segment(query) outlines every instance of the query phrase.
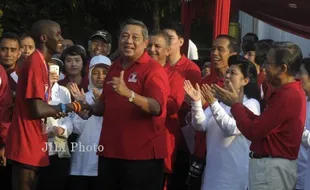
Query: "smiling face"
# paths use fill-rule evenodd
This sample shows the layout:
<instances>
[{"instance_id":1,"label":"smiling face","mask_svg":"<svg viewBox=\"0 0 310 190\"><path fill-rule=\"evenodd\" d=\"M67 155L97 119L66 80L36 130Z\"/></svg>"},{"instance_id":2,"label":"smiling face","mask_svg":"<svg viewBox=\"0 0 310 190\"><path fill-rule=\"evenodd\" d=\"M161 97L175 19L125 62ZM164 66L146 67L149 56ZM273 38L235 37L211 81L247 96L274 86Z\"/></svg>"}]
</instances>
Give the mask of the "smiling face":
<instances>
[{"instance_id":1,"label":"smiling face","mask_svg":"<svg viewBox=\"0 0 310 190\"><path fill-rule=\"evenodd\" d=\"M159 35L154 35L156 36L150 36L150 38L147 50L148 50L149 55L155 60L159 62L161 65L165 65L166 63L167 56L169 55L169 46L166 42L166 41L164 37Z\"/></svg>"},{"instance_id":2,"label":"smiling face","mask_svg":"<svg viewBox=\"0 0 310 190\"><path fill-rule=\"evenodd\" d=\"M61 53L63 48L62 49L62 44L63 38L61 34L61 30L60 26L56 23L52 25L51 25L49 29L49 32L45 35L47 35L46 47L47 46L52 55L57 53Z\"/></svg>"},{"instance_id":3,"label":"smiling face","mask_svg":"<svg viewBox=\"0 0 310 190\"><path fill-rule=\"evenodd\" d=\"M100 55L102 55L106 56L110 54L111 45L105 41L102 37L94 37L91 41L89 49L90 55L92 57Z\"/></svg>"},{"instance_id":4,"label":"smiling face","mask_svg":"<svg viewBox=\"0 0 310 190\"><path fill-rule=\"evenodd\" d=\"M216 69L221 69L227 67L228 67L228 59L231 55L231 53L229 49L229 40L225 38L217 38L213 43L211 53L211 61Z\"/></svg>"},{"instance_id":5,"label":"smiling face","mask_svg":"<svg viewBox=\"0 0 310 190\"><path fill-rule=\"evenodd\" d=\"M148 40L143 37L142 30L143 30L141 26L135 25L131 25L129 24L124 27L121 33L119 41L119 49L120 53L125 59L132 60L137 60L144 52L147 46L148 42Z\"/></svg>"}]
</instances>

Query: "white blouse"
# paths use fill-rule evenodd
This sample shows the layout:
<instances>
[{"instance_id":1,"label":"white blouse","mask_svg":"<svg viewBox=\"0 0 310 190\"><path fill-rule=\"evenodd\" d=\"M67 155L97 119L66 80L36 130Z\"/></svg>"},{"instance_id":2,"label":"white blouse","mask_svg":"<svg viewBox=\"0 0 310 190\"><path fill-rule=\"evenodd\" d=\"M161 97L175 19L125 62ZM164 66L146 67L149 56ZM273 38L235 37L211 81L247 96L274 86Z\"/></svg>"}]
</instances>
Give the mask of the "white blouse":
<instances>
[{"instance_id":1,"label":"white blouse","mask_svg":"<svg viewBox=\"0 0 310 190\"><path fill-rule=\"evenodd\" d=\"M100 136L102 127L103 117L91 116L88 120L84 120L76 114L73 119L73 132L79 135L77 140L76 145L73 150L71 161L70 175L79 176L98 176L98 162L97 149L103 151L98 146ZM93 104L93 95L92 91L88 91L85 95L86 96L86 100L89 104Z\"/></svg>"},{"instance_id":2,"label":"white blouse","mask_svg":"<svg viewBox=\"0 0 310 190\"><path fill-rule=\"evenodd\" d=\"M206 143L207 147L206 164L203 175L202 190L213 190L217 189L226 190L245 190L248 186L248 176L249 154L249 148L250 142L241 134L236 125L236 122L230 112L230 108L224 104L217 101L213 103L213 104L203 112L201 100L197 102L192 102L192 126L199 131L206 131L207 137ZM260 115L260 106L257 100L244 97L243 104L256 115Z\"/></svg>"}]
</instances>

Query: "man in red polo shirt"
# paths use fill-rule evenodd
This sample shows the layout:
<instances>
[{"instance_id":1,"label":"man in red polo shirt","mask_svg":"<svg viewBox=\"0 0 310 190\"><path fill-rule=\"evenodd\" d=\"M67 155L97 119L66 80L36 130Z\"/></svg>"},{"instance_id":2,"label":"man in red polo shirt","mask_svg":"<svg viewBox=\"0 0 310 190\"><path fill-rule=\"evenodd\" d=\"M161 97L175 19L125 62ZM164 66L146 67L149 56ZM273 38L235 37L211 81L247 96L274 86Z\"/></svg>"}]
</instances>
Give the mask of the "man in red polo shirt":
<instances>
[{"instance_id":1,"label":"man in red polo shirt","mask_svg":"<svg viewBox=\"0 0 310 190\"><path fill-rule=\"evenodd\" d=\"M164 158L167 157L166 136L166 131L165 124L167 111L166 107L168 96L170 92L168 76L164 68L154 60L145 52L148 42L148 32L146 27L143 22L133 19L129 19L122 25L119 43L120 58L115 61L106 77L103 89L103 93L100 98L101 107L104 107L103 122L103 126L100 138L99 144L105 148L102 152L98 152L99 158L99 167L98 172L100 184L101 189L117 190L125 190L129 189L142 190L161 190L162 186L164 171Z\"/></svg>"},{"instance_id":2,"label":"man in red polo shirt","mask_svg":"<svg viewBox=\"0 0 310 190\"><path fill-rule=\"evenodd\" d=\"M184 82L184 78L180 75L178 71L167 62L167 56L169 55L170 45L170 39L166 32L161 31L157 31L150 34L150 38L148 46L148 52L150 56L154 59L162 66L163 66L167 73L169 78L170 90L170 94L168 98L167 107L167 116L166 120L167 134L167 145L168 155L165 159L165 172L166 176L164 189L167 189L168 185L170 182L170 176L173 172L173 168L176 155L176 145L178 144L180 136L178 112L184 100L184 94L185 92L183 86Z\"/></svg>"},{"instance_id":3,"label":"man in red polo shirt","mask_svg":"<svg viewBox=\"0 0 310 190\"><path fill-rule=\"evenodd\" d=\"M4 147L8 129L11 121L12 115L13 100L10 87L9 88L8 78L6 73L3 67L0 64L0 171L1 187L11 188L12 181L11 178L11 165L7 165L6 160Z\"/></svg>"},{"instance_id":4,"label":"man in red polo shirt","mask_svg":"<svg viewBox=\"0 0 310 190\"><path fill-rule=\"evenodd\" d=\"M49 20L42 20L35 22L31 30L32 36L36 43L37 50L26 59L21 69L18 82L14 109L12 121L8 131L5 146L5 156L12 161L12 167L13 189L16 190L35 189L36 182L39 172L39 168L49 165L48 151L44 151L46 146L47 136L44 132L44 122L46 117L56 117L63 116L63 114L75 110L72 104L52 106L48 105L50 97L50 90L48 76L48 70L47 63L51 58L52 54L57 53L57 46L62 43L62 39L60 27L56 22ZM87 105L82 104L83 109L85 109Z\"/></svg>"},{"instance_id":5,"label":"man in red polo shirt","mask_svg":"<svg viewBox=\"0 0 310 190\"><path fill-rule=\"evenodd\" d=\"M16 66L17 61L21 54L20 47L20 43L19 36L13 33L5 33L1 36L0 41L0 63L5 69L8 76L9 84L13 93L15 95L18 78L18 76L16 72Z\"/></svg>"},{"instance_id":6,"label":"man in red polo shirt","mask_svg":"<svg viewBox=\"0 0 310 190\"><path fill-rule=\"evenodd\" d=\"M219 35L213 42L212 46L211 55L210 54L212 66L211 67L211 74L207 76L202 79L202 84L206 84L210 85L212 84L216 84L222 87L224 84L224 78L226 74L227 69L229 68L228 61L229 57L232 55L239 54L240 52L240 44L234 37L227 35ZM206 137L205 133L200 132L196 132L195 143L194 154L197 158L204 159L205 159L206 153ZM204 102L204 108L208 108L208 103ZM200 186L199 183L198 186Z\"/></svg>"},{"instance_id":7,"label":"man in red polo shirt","mask_svg":"<svg viewBox=\"0 0 310 190\"><path fill-rule=\"evenodd\" d=\"M175 22L166 22L161 28L169 35L171 43L170 42L171 51L170 49L169 60L170 64L178 71L185 80L189 80L194 86L197 82L200 84L202 76L200 68L192 61L188 59L184 54L183 56L181 52L181 48L184 43L184 28L181 23ZM178 151L177 152L177 157L175 165L175 171L172 178L172 184L173 188L178 189L183 188L187 189L185 182L187 176L189 163L190 154L184 138L182 133L181 135L180 141L177 147ZM185 118L186 114L190 111L190 106L188 103L184 102L181 107L178 114L179 118L180 134L182 127L186 126Z\"/></svg>"},{"instance_id":8,"label":"man in red polo shirt","mask_svg":"<svg viewBox=\"0 0 310 190\"><path fill-rule=\"evenodd\" d=\"M273 44L272 49L268 52L266 62L264 66L266 73L266 78L275 89L274 93L270 97L267 103L266 108L259 117L254 114L243 105L232 85L230 91L225 90L217 86L213 85L216 97L227 105L231 107L231 112L235 119L239 130L251 143L250 150L249 183L249 189L294 189L297 177L297 161L302 135L306 117L306 97L300 81L295 81L295 76L298 72L302 59L302 52L298 46L289 42L279 42Z\"/></svg>"}]
</instances>

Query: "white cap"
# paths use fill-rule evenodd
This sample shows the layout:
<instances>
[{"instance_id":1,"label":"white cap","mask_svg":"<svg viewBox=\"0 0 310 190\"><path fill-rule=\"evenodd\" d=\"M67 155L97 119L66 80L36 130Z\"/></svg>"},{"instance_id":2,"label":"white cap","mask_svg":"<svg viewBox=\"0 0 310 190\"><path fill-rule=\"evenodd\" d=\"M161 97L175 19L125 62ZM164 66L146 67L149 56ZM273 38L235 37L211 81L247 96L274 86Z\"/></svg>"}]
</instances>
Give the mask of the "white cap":
<instances>
[{"instance_id":1,"label":"white cap","mask_svg":"<svg viewBox=\"0 0 310 190\"><path fill-rule=\"evenodd\" d=\"M103 64L109 67L111 66L111 61L108 57L101 55L97 55L99 56L95 56L91 59L90 63L89 68L91 68L99 64Z\"/></svg>"}]
</instances>

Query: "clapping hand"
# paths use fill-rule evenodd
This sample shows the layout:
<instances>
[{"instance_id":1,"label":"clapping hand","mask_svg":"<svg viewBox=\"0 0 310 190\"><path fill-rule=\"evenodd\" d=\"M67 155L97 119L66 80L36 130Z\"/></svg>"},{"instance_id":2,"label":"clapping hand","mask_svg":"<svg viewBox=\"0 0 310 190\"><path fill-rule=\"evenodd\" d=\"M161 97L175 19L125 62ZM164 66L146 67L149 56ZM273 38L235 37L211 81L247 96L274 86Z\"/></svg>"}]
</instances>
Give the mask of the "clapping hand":
<instances>
[{"instance_id":1,"label":"clapping hand","mask_svg":"<svg viewBox=\"0 0 310 190\"><path fill-rule=\"evenodd\" d=\"M93 101L95 102L99 99L101 95L100 91L96 88L94 88L93 91Z\"/></svg>"},{"instance_id":2,"label":"clapping hand","mask_svg":"<svg viewBox=\"0 0 310 190\"><path fill-rule=\"evenodd\" d=\"M237 103L241 103L242 101L239 96L239 95L236 90L233 86L231 82L229 81L226 86L227 90L222 88L215 84L214 83L211 87L214 92L215 97L221 101L225 104L231 107L233 104Z\"/></svg>"},{"instance_id":3,"label":"clapping hand","mask_svg":"<svg viewBox=\"0 0 310 190\"><path fill-rule=\"evenodd\" d=\"M198 84L196 84L196 89L193 87L189 80L185 80L184 83L184 89L187 95L191 100L197 102L195 101L200 101L201 99L201 93L200 88Z\"/></svg>"},{"instance_id":4,"label":"clapping hand","mask_svg":"<svg viewBox=\"0 0 310 190\"><path fill-rule=\"evenodd\" d=\"M203 84L201 90L201 94L203 98L207 101L209 105L213 104L216 100L216 99L213 94L214 93L210 86L207 84Z\"/></svg>"},{"instance_id":5,"label":"clapping hand","mask_svg":"<svg viewBox=\"0 0 310 190\"><path fill-rule=\"evenodd\" d=\"M68 88L71 94L76 101L80 101L84 103L85 104L87 103L86 100L85 94L83 89L81 89L81 92L79 89L76 83L72 83L68 85Z\"/></svg>"},{"instance_id":6,"label":"clapping hand","mask_svg":"<svg viewBox=\"0 0 310 190\"><path fill-rule=\"evenodd\" d=\"M124 80L124 71L121 71L120 76L121 77L114 77L113 76L112 81L108 82L112 85L112 87L114 90L116 92L120 95L122 96L129 97L131 96L131 90L128 89Z\"/></svg>"}]
</instances>

